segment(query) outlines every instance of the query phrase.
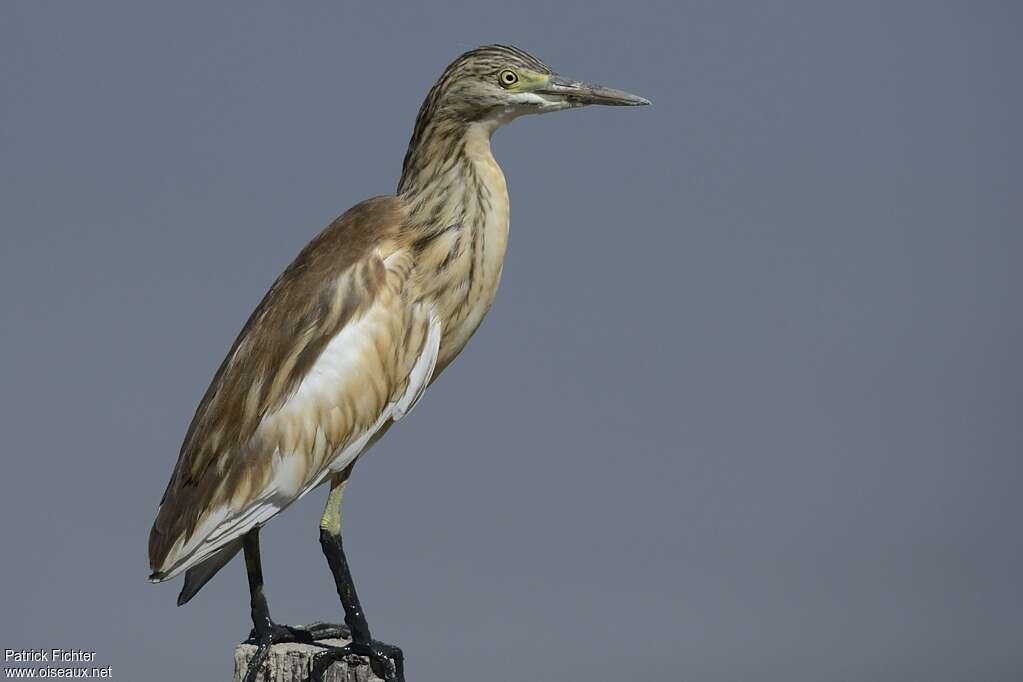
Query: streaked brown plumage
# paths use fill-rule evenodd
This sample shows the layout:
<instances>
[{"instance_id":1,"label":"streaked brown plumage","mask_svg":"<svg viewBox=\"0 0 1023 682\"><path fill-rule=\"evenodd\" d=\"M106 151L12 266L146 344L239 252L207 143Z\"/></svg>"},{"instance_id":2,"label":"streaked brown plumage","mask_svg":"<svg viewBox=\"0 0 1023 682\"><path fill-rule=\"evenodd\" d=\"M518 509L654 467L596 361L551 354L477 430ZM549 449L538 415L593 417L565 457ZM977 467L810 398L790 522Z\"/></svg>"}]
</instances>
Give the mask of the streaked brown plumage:
<instances>
[{"instance_id":1,"label":"streaked brown plumage","mask_svg":"<svg viewBox=\"0 0 1023 682\"><path fill-rule=\"evenodd\" d=\"M351 208L310 242L271 287L242 330L201 401L186 436L150 536L149 556L155 582L190 570L180 601L186 601L240 549L243 537L317 485L330 479L340 494L353 461L412 407L422 392L465 346L491 305L500 277L507 243L508 199L504 177L489 148L493 130L522 114L594 104L644 104L641 98L560 78L540 61L515 47L487 46L464 54L451 64L432 88L419 113L403 166L397 196L372 198Z\"/></svg>"},{"instance_id":2,"label":"streaked brown plumage","mask_svg":"<svg viewBox=\"0 0 1023 682\"><path fill-rule=\"evenodd\" d=\"M275 450L300 458L311 475L322 464L325 452L317 452L317 434L322 432L326 442L338 447L363 419L353 419L353 407L333 404L325 415L322 408L308 421L301 415L278 415L283 403L295 390L331 338L354 317L362 317L383 291L387 273L377 249L396 235L401 216L396 198L377 198L358 205L338 219L312 241L276 281L243 328L203 398L185 438L180 457L164 497L150 539L150 554L154 570L161 570L174 542L191 536L203 514L215 506L230 503L235 510L241 510L268 484ZM381 387L372 385L358 397L371 396L373 404L381 403ZM259 429L268 414L272 418Z\"/></svg>"}]
</instances>

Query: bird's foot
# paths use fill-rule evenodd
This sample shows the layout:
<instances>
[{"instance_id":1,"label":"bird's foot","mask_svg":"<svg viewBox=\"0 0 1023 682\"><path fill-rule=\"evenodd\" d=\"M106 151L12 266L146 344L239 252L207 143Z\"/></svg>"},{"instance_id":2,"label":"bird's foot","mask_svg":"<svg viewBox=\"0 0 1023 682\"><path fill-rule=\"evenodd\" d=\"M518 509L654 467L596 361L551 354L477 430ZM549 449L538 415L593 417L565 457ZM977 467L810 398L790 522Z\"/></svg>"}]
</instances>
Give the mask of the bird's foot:
<instances>
[{"instance_id":1,"label":"bird's foot","mask_svg":"<svg viewBox=\"0 0 1023 682\"><path fill-rule=\"evenodd\" d=\"M340 647L330 647L317 655L310 680L321 680L331 664L351 656L367 658L375 675L386 682L405 682L404 673L404 657L400 648L375 640L355 641Z\"/></svg>"},{"instance_id":2,"label":"bird's foot","mask_svg":"<svg viewBox=\"0 0 1023 682\"><path fill-rule=\"evenodd\" d=\"M243 682L256 682L260 670L272 646L279 643L312 643L318 640L339 638L348 639L350 635L347 626L317 622L306 626L294 627L271 622L264 628L260 628L261 632L253 628L246 642L257 646L256 651L250 659Z\"/></svg>"},{"instance_id":3,"label":"bird's foot","mask_svg":"<svg viewBox=\"0 0 1023 682\"><path fill-rule=\"evenodd\" d=\"M246 642L258 645L263 639L269 639L273 644L290 642L309 643L325 639L350 639L350 634L348 626L321 622L316 622L302 626L294 626L282 625L271 622L267 632L261 637L253 627Z\"/></svg>"}]
</instances>

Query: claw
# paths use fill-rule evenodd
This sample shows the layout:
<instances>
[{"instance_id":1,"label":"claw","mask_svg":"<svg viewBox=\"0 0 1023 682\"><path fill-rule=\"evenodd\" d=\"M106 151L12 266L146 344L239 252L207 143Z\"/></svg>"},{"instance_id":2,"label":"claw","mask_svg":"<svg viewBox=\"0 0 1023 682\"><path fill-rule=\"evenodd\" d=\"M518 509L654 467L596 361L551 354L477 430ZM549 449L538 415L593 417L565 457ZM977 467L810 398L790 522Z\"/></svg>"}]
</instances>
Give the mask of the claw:
<instances>
[{"instance_id":1,"label":"claw","mask_svg":"<svg viewBox=\"0 0 1023 682\"><path fill-rule=\"evenodd\" d=\"M256 682L260 671L270 650L274 644L288 642L311 643L318 640L329 639L349 639L349 632L347 627L328 623L318 622L302 627L292 627L271 622L267 630L262 633L257 633L255 628L251 631L247 642L257 646L257 650L249 661L243 682Z\"/></svg>"},{"instance_id":2,"label":"claw","mask_svg":"<svg viewBox=\"0 0 1023 682\"><path fill-rule=\"evenodd\" d=\"M270 649L274 643L272 636L268 635L252 643L257 643L257 649L255 653L249 661L243 682L256 682L257 678Z\"/></svg>"},{"instance_id":3,"label":"claw","mask_svg":"<svg viewBox=\"0 0 1023 682\"><path fill-rule=\"evenodd\" d=\"M374 640L363 642L352 642L342 647L331 647L316 656L310 680L314 682L321 681L330 665L349 656L365 657L369 660L371 669L376 676L386 682L405 682L404 673L404 659L403 652L398 647Z\"/></svg>"},{"instance_id":4,"label":"claw","mask_svg":"<svg viewBox=\"0 0 1023 682\"><path fill-rule=\"evenodd\" d=\"M310 643L316 640L335 637L342 637L347 638L347 629L343 626L317 622L307 626L295 627L271 623L268 632L261 636L254 627L250 632L247 642L253 644L258 644L263 640L268 638L273 644L287 642Z\"/></svg>"}]
</instances>

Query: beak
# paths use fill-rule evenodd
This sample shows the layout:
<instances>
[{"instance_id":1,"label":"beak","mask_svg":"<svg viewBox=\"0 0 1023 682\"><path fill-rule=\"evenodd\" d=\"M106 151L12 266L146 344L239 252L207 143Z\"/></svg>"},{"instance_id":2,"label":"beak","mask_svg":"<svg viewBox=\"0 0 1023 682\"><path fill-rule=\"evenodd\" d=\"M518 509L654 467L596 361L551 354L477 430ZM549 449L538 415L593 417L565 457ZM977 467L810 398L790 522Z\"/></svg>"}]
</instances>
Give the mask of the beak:
<instances>
[{"instance_id":1,"label":"beak","mask_svg":"<svg viewBox=\"0 0 1023 682\"><path fill-rule=\"evenodd\" d=\"M652 103L645 98L622 91L597 85L572 80L556 74L552 74L548 82L536 90L537 94L560 97L573 106L597 105L632 106L648 105Z\"/></svg>"}]
</instances>

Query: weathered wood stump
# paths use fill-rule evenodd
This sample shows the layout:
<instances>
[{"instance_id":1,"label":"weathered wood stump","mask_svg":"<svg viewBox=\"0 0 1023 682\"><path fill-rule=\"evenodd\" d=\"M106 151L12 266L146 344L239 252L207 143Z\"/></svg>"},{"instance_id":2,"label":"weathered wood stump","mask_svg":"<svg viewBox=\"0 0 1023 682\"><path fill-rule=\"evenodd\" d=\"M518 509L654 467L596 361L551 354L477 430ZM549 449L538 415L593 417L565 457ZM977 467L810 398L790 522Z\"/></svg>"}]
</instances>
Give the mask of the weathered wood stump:
<instances>
[{"instance_id":1,"label":"weathered wood stump","mask_svg":"<svg viewBox=\"0 0 1023 682\"><path fill-rule=\"evenodd\" d=\"M366 657L350 655L337 662L323 655L332 647L340 647L349 643L348 630L342 626L317 623L300 628L314 633L315 640L308 643L280 643L272 646L261 667L257 682L381 682L381 678L375 675ZM242 682L257 648L253 643L242 643L235 648L235 662L233 682Z\"/></svg>"}]
</instances>

